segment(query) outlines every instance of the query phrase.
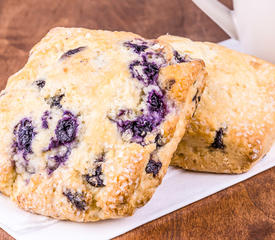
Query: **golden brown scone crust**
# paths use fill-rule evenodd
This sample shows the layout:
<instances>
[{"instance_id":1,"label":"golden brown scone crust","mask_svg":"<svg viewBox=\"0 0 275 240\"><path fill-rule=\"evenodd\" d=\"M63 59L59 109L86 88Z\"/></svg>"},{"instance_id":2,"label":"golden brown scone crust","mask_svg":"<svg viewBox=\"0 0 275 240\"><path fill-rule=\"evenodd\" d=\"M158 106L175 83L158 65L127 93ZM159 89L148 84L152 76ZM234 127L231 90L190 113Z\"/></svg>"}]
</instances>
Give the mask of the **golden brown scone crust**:
<instances>
[{"instance_id":1,"label":"golden brown scone crust","mask_svg":"<svg viewBox=\"0 0 275 240\"><path fill-rule=\"evenodd\" d=\"M195 94L203 90L205 73L203 61L176 62L174 52L170 45L156 40L146 40L135 34L123 32L95 31L78 28L54 28L31 50L29 60L23 69L9 78L6 89L0 95L0 134L3 140L0 146L0 191L11 197L20 207L28 211L56 218L82 222L133 215L134 210L149 201L166 172L173 154L185 131L185 126L195 109L197 101L192 101Z\"/></svg>"},{"instance_id":2,"label":"golden brown scone crust","mask_svg":"<svg viewBox=\"0 0 275 240\"><path fill-rule=\"evenodd\" d=\"M158 38L170 44L178 51L182 54L185 53L194 58L200 58L205 62L208 75L206 79L206 86L197 110L195 114L187 128L186 132L172 160L172 165L179 166L189 170L222 173L241 173L249 170L256 161L262 158L270 148L275 139L275 66L257 58L231 50L213 43L203 42L195 42L188 39L179 37L166 35Z\"/></svg>"}]
</instances>

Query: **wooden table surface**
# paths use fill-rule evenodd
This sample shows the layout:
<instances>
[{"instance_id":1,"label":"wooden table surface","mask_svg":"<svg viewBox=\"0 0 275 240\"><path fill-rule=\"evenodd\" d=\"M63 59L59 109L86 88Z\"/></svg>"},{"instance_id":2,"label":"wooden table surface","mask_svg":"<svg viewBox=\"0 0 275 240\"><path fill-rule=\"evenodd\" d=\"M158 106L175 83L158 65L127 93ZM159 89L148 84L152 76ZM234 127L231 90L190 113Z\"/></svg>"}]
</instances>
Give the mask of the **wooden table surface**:
<instances>
[{"instance_id":1,"label":"wooden table surface","mask_svg":"<svg viewBox=\"0 0 275 240\"><path fill-rule=\"evenodd\" d=\"M188 37L197 40L218 42L229 37L220 29L189 0L71 0L0 0L0 89L4 88L8 76L17 71L23 66L27 59L28 53L32 46L42 38L50 28L57 26L70 26L85 27L95 29L120 30L131 31L142 35L147 38L151 38L167 33ZM116 238L116 240L149 239L197 239L251 239L256 240L275 239L275 190L274 186L275 180L275 167L252 178L227 189L142 226ZM9 240L13 239L0 228L0 240ZM232 7L232 0L222 0L226 5Z\"/></svg>"}]
</instances>

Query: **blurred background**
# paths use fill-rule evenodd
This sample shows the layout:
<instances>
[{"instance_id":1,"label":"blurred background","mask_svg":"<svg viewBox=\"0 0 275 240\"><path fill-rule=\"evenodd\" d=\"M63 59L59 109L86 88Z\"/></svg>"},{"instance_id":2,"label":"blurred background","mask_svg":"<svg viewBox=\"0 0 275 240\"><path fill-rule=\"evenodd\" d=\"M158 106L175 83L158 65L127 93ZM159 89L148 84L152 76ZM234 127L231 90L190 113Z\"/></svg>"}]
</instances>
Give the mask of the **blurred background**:
<instances>
[{"instance_id":1,"label":"blurred background","mask_svg":"<svg viewBox=\"0 0 275 240\"><path fill-rule=\"evenodd\" d=\"M195 6L191 0L0 0L0 89L4 88L7 78L22 67L27 59L29 50L52 28L57 26L72 27L84 27L92 29L114 30L129 31L139 34L146 38L155 38L160 35L168 33L176 35L188 37L194 40L218 42L229 38L214 22ZM232 0L222 0L220 1L232 9Z\"/></svg>"}]
</instances>

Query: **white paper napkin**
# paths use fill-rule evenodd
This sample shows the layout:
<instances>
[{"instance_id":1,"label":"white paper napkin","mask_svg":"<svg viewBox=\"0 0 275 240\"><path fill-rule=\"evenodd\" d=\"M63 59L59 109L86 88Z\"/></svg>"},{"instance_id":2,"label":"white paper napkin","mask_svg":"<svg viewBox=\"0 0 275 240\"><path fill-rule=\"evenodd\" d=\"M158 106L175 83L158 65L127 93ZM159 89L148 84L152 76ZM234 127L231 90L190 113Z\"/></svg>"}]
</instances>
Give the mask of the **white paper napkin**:
<instances>
[{"instance_id":1,"label":"white paper napkin","mask_svg":"<svg viewBox=\"0 0 275 240\"><path fill-rule=\"evenodd\" d=\"M18 208L6 197L0 194L0 226L12 236L18 240L61 240L59 239L74 240L78 239L85 240L97 239L95 240L109 239L124 233L145 223L160 217L221 190L246 179L274 166L275 166L275 145L263 160L259 162L247 173L239 175L212 174L208 173L200 173L190 172L170 167L162 183L149 203L143 207L137 210L135 214L131 217L113 220L108 220L92 223L76 223L57 220L28 213ZM220 44L236 50L242 51L237 41L233 40L226 40Z\"/></svg>"}]
</instances>

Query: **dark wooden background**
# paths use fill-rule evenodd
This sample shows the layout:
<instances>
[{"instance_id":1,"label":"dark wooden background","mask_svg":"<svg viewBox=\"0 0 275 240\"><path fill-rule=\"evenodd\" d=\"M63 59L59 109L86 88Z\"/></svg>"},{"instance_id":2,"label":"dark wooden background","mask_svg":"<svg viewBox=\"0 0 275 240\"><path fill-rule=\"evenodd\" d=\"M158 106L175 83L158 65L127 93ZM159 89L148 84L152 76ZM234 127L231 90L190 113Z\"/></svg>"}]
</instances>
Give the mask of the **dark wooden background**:
<instances>
[{"instance_id":1,"label":"dark wooden background","mask_svg":"<svg viewBox=\"0 0 275 240\"><path fill-rule=\"evenodd\" d=\"M142 35L148 38L153 38L166 33L189 37L195 40L219 42L229 37L193 4L191 0L51 0L0 0L0 89L4 88L8 76L17 71L23 66L27 59L28 53L32 46L42 38L50 28L57 26L64 26L85 27L93 29L120 30L131 31ZM117 238L117 240L152 239L164 240L169 239L214 239L240 239L263 240L275 239L275 167L250 179L156 220L146 224ZM10 240L13 239L0 229L0 240ZM228 6L232 8L232 0L221 0Z\"/></svg>"}]
</instances>

